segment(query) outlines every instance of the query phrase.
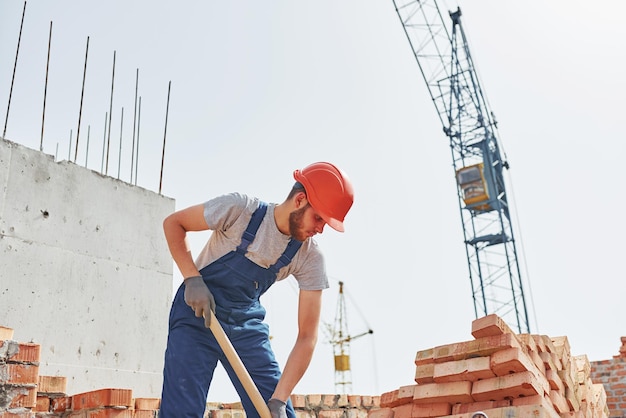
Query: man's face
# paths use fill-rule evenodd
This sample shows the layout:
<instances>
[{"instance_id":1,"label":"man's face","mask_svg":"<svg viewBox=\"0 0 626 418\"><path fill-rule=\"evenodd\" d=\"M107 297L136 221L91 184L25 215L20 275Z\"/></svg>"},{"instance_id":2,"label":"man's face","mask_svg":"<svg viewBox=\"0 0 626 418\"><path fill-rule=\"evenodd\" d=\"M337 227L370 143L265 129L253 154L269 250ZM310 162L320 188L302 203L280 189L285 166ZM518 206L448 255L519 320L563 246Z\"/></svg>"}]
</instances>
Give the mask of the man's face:
<instances>
[{"instance_id":1,"label":"man's face","mask_svg":"<svg viewBox=\"0 0 626 418\"><path fill-rule=\"evenodd\" d=\"M318 233L322 233L324 228L325 222L313 209L308 203L305 206L290 213L289 220L289 227L290 235L295 239L299 241L304 241L308 238L313 236Z\"/></svg>"}]
</instances>

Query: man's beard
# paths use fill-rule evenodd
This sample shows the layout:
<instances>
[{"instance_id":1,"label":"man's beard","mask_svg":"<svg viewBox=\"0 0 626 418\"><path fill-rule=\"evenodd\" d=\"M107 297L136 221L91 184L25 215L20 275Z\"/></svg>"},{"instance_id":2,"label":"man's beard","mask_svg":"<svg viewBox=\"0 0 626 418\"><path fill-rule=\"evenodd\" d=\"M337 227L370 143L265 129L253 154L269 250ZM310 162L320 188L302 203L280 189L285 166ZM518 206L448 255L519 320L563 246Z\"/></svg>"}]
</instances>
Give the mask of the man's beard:
<instances>
[{"instance_id":1,"label":"man's beard","mask_svg":"<svg viewBox=\"0 0 626 418\"><path fill-rule=\"evenodd\" d=\"M289 218L289 232L291 236L295 239L299 241L304 241L308 238L308 234L306 234L303 230L302 222L305 212L309 206L308 202L305 206L301 208L290 213Z\"/></svg>"}]
</instances>

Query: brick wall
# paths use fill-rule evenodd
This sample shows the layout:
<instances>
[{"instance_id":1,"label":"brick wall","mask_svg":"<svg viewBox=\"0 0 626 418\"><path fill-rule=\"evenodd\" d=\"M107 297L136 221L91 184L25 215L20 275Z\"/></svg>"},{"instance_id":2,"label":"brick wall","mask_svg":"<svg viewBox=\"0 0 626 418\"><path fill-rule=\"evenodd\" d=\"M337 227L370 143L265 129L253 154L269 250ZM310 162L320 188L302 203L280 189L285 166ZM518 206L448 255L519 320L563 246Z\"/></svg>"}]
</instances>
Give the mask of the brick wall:
<instances>
[{"instance_id":1,"label":"brick wall","mask_svg":"<svg viewBox=\"0 0 626 418\"><path fill-rule=\"evenodd\" d=\"M609 408L611 418L622 418L626 417L626 336L621 336L621 346L619 350L619 354L608 360L597 361L591 362L591 377L594 382L603 383L607 396L607 404Z\"/></svg>"}]
</instances>

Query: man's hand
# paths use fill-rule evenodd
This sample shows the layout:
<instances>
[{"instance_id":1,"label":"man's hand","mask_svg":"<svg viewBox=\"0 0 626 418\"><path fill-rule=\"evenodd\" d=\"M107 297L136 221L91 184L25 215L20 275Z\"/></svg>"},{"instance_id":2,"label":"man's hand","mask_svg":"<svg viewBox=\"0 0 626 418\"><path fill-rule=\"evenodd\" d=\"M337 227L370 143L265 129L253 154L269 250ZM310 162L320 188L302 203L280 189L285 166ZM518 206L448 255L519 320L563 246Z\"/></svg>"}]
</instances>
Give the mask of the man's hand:
<instances>
[{"instance_id":1,"label":"man's hand","mask_svg":"<svg viewBox=\"0 0 626 418\"><path fill-rule=\"evenodd\" d=\"M195 276L185 279L185 291L184 295L185 301L194 311L196 317L204 317L205 323L205 327L209 328L211 319L210 311L215 312L215 306L216 306L214 298L201 276Z\"/></svg>"},{"instance_id":2,"label":"man's hand","mask_svg":"<svg viewBox=\"0 0 626 418\"><path fill-rule=\"evenodd\" d=\"M286 411L286 403L280 400L275 398L271 398L268 402L268 407L270 411L272 418L287 418Z\"/></svg>"}]
</instances>

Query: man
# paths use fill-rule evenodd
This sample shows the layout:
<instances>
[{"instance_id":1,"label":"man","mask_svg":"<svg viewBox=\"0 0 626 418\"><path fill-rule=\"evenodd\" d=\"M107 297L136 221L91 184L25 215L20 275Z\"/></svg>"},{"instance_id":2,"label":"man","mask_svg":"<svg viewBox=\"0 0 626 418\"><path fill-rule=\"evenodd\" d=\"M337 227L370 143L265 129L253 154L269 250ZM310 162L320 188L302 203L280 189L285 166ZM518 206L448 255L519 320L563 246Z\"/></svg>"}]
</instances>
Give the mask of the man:
<instances>
[{"instance_id":1,"label":"man","mask_svg":"<svg viewBox=\"0 0 626 418\"><path fill-rule=\"evenodd\" d=\"M322 290L328 287L323 256L312 236L322 232L326 224L343 233L343 221L353 202L353 187L347 176L335 166L326 162L317 162L294 172L295 184L286 199L281 204L269 204L239 193L228 194L173 213L164 220L163 226L170 252L184 279L174 299L170 313L168 341L166 350L160 418L203 417L208 390L217 362L221 362L239 394L247 416L251 418L260 416L209 329L211 315L209 310L213 311L269 408L273 418L296 418L289 396L308 368L316 342L321 308ZM268 326L264 323L265 310L259 302L260 296L277 280L281 280L293 274L299 284L298 319L298 336L282 373L270 347ZM195 263L186 242L186 232L209 230L213 233Z\"/></svg>"}]
</instances>

